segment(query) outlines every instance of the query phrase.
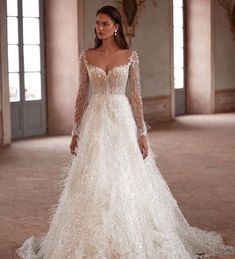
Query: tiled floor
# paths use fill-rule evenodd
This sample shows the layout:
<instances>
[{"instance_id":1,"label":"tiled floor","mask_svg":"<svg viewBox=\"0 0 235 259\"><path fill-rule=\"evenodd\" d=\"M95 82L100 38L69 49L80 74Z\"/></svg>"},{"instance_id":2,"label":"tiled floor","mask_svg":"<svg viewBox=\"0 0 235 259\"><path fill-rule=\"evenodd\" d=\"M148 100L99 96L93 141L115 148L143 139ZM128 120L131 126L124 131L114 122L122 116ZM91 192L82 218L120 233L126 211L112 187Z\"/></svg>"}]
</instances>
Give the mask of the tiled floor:
<instances>
[{"instance_id":1,"label":"tiled floor","mask_svg":"<svg viewBox=\"0 0 235 259\"><path fill-rule=\"evenodd\" d=\"M174 121L157 124L149 133L152 145L157 157L158 165L170 188L185 216L191 225L195 225L204 229L217 231L221 233L227 243L235 246L235 112L226 114L181 116ZM49 209L56 202L62 187L60 180L60 176L64 168L69 166L70 160L69 147L70 137L65 136L53 137L32 138L13 142L11 146L0 149L0 259L6 259L17 258L14 251L24 240L33 234L40 235L48 230ZM228 259L235 258L234 255L229 257L219 257Z\"/></svg>"}]
</instances>

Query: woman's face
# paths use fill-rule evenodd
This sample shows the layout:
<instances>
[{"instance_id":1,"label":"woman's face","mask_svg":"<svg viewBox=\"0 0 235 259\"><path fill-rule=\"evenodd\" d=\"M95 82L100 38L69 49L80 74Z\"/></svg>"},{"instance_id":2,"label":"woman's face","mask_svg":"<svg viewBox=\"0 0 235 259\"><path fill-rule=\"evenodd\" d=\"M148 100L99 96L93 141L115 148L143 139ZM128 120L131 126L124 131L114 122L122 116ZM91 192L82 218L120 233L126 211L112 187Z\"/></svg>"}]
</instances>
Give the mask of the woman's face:
<instances>
[{"instance_id":1,"label":"woman's face","mask_svg":"<svg viewBox=\"0 0 235 259\"><path fill-rule=\"evenodd\" d=\"M102 40L109 39L107 38L113 37L114 33L115 30L118 29L118 25L114 23L110 17L110 16L101 13L97 15L96 19L96 23L95 27L98 38Z\"/></svg>"}]
</instances>

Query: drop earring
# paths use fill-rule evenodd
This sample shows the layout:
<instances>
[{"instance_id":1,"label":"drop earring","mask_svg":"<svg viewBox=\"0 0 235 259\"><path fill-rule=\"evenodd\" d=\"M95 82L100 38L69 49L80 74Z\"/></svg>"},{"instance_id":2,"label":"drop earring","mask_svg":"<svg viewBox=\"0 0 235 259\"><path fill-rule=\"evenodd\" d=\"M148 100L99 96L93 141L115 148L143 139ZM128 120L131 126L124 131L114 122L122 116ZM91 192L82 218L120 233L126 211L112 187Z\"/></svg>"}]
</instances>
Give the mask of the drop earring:
<instances>
[{"instance_id":1,"label":"drop earring","mask_svg":"<svg viewBox=\"0 0 235 259\"><path fill-rule=\"evenodd\" d=\"M115 36L117 36L117 30L115 30L114 33Z\"/></svg>"}]
</instances>

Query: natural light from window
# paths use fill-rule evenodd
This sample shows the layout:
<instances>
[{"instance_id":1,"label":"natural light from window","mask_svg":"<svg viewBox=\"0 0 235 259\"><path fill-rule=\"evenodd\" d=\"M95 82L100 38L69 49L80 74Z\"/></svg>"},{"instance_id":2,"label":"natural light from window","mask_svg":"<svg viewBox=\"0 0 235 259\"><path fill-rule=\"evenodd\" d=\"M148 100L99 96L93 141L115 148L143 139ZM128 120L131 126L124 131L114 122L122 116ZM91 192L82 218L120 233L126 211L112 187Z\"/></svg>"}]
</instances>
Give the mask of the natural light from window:
<instances>
[{"instance_id":1,"label":"natural light from window","mask_svg":"<svg viewBox=\"0 0 235 259\"><path fill-rule=\"evenodd\" d=\"M183 0L173 0L173 36L174 56L174 88L176 89L180 89L184 88L184 33L183 12Z\"/></svg>"},{"instance_id":2,"label":"natural light from window","mask_svg":"<svg viewBox=\"0 0 235 259\"><path fill-rule=\"evenodd\" d=\"M24 97L25 101L41 100L41 59L40 36L39 0L7 0L7 20L8 42L8 66L9 78L10 100L12 102L19 102L21 99L22 91L19 89L23 88ZM18 57L23 57L23 60L22 60Z\"/></svg>"}]
</instances>

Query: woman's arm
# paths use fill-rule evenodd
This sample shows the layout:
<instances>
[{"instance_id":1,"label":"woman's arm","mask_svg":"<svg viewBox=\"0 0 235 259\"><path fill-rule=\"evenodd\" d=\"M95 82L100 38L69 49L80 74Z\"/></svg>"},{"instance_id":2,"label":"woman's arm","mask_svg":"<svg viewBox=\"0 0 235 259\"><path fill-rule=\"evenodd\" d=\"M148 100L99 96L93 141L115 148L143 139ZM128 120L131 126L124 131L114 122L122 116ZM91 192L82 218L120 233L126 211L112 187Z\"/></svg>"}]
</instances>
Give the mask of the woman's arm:
<instances>
[{"instance_id":1,"label":"woman's arm","mask_svg":"<svg viewBox=\"0 0 235 259\"><path fill-rule=\"evenodd\" d=\"M130 101L133 111L135 120L137 125L138 133L141 137L142 135L146 136L147 134L147 130L144 119L143 110L143 104L141 94L140 76L139 59L138 55L136 51L133 51L129 74L130 88Z\"/></svg>"},{"instance_id":2,"label":"woman's arm","mask_svg":"<svg viewBox=\"0 0 235 259\"><path fill-rule=\"evenodd\" d=\"M81 121L83 114L85 110L87 100L88 92L88 88L89 80L88 73L85 60L85 52L86 51L82 52L79 58L79 87L78 91L75 105L75 109L74 120L72 130L72 135L78 137L79 135Z\"/></svg>"},{"instance_id":3,"label":"woman's arm","mask_svg":"<svg viewBox=\"0 0 235 259\"><path fill-rule=\"evenodd\" d=\"M134 52L133 50L129 74L130 88L130 101L134 115L134 117L136 122L139 138L139 143L140 149L144 159L148 156L148 146L146 138L147 134L147 130L144 119L143 110L143 104L141 95L140 78L139 60L138 55L135 50Z\"/></svg>"}]
</instances>

